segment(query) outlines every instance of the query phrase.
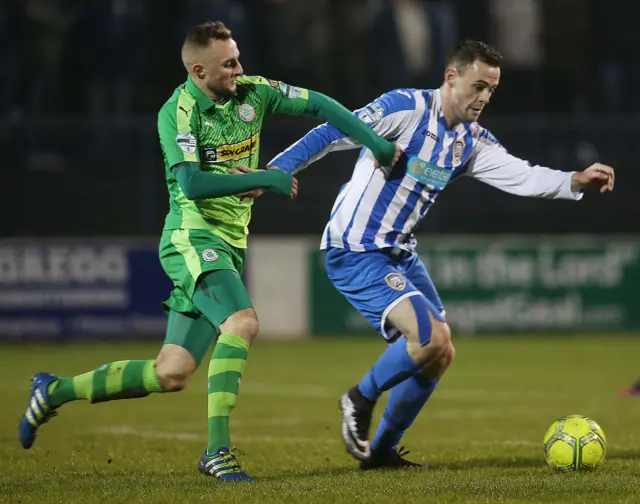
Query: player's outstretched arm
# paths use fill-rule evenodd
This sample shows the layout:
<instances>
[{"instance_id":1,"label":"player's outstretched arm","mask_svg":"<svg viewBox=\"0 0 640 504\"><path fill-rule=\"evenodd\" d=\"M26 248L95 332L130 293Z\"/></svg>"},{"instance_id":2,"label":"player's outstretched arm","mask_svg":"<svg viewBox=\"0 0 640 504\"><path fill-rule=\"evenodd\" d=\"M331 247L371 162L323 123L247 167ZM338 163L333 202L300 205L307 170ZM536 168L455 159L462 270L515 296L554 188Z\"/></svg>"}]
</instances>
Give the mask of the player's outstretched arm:
<instances>
[{"instance_id":1,"label":"player's outstretched arm","mask_svg":"<svg viewBox=\"0 0 640 504\"><path fill-rule=\"evenodd\" d=\"M325 123L315 128L268 162L269 167L273 166L292 174L300 171L322 158L330 152L341 150L358 148L362 146L356 142L352 141L332 125Z\"/></svg>"},{"instance_id":2,"label":"player's outstretched arm","mask_svg":"<svg viewBox=\"0 0 640 504\"><path fill-rule=\"evenodd\" d=\"M378 163L384 166L392 166L396 159L396 146L360 120L350 111L334 99L315 91L288 85L284 83L257 76L252 77L242 76L237 81L242 84L252 85L261 94L266 105L265 109L268 114L302 115L312 117L327 122L334 127L340 137L344 136L349 137L370 149Z\"/></svg>"},{"instance_id":3,"label":"player's outstretched arm","mask_svg":"<svg viewBox=\"0 0 640 504\"><path fill-rule=\"evenodd\" d=\"M251 173L229 174L217 174L202 172L199 163L186 162L173 167L176 178L185 196L190 200L215 198L245 193L257 189L266 189L281 195L292 196L294 191L294 180L291 175L279 170L257 170Z\"/></svg>"},{"instance_id":4,"label":"player's outstretched arm","mask_svg":"<svg viewBox=\"0 0 640 504\"><path fill-rule=\"evenodd\" d=\"M425 102L421 94L415 90L399 89L384 94L374 101L353 113L353 117L382 137L395 140L395 153L393 162L389 167L395 164L408 144L414 131L424 112ZM273 158L268 164L279 168L290 173L297 173L330 152L361 147L363 144L356 139L350 137L331 124L325 123L315 128L285 150ZM380 163L376 160L373 165L380 168Z\"/></svg>"},{"instance_id":5,"label":"player's outstretched arm","mask_svg":"<svg viewBox=\"0 0 640 504\"><path fill-rule=\"evenodd\" d=\"M509 193L521 196L577 200L581 199L585 188L597 188L601 192L612 191L614 186L614 171L611 167L598 163L591 166L582 172L566 171L557 170L538 165L532 166L528 162L510 154L504 149L490 133L485 130L481 134L477 142L476 150L467 167L466 174L483 182Z\"/></svg>"},{"instance_id":6,"label":"player's outstretched arm","mask_svg":"<svg viewBox=\"0 0 640 504\"><path fill-rule=\"evenodd\" d=\"M356 116L337 101L323 94L310 90L305 115L321 120L330 124L347 136L357 141L370 149L378 163L383 166L392 166L396 160L396 146L391 142L380 136L372 129L360 120Z\"/></svg>"}]
</instances>

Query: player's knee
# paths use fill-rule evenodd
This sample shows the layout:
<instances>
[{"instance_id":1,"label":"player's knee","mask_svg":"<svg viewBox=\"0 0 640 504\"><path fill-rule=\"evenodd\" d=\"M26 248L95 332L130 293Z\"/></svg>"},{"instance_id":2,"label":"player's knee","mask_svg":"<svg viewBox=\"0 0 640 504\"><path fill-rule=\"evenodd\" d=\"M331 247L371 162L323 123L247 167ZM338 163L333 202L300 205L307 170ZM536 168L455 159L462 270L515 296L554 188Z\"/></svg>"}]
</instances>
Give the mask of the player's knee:
<instances>
[{"instance_id":1,"label":"player's knee","mask_svg":"<svg viewBox=\"0 0 640 504\"><path fill-rule=\"evenodd\" d=\"M451 337L451 332L449 327L447 323L442 321L434 321L433 326L431 342L434 346L439 349L439 353L444 354L449 352L450 348L452 348Z\"/></svg>"},{"instance_id":2,"label":"player's knee","mask_svg":"<svg viewBox=\"0 0 640 504\"><path fill-rule=\"evenodd\" d=\"M451 366L452 365L455 358L456 353L455 348L451 342L448 352L446 354L446 366L447 368Z\"/></svg>"},{"instance_id":3,"label":"player's knee","mask_svg":"<svg viewBox=\"0 0 640 504\"><path fill-rule=\"evenodd\" d=\"M163 390L166 392L177 392L183 390L187 386L191 375L179 370L174 371L163 369L162 372L158 370L158 378Z\"/></svg>"},{"instance_id":4,"label":"player's knee","mask_svg":"<svg viewBox=\"0 0 640 504\"><path fill-rule=\"evenodd\" d=\"M223 333L231 333L239 336L250 343L256 338L259 330L259 325L256 313L254 309L250 308L235 313L226 319L220 326L220 331Z\"/></svg>"},{"instance_id":5,"label":"player's knee","mask_svg":"<svg viewBox=\"0 0 640 504\"><path fill-rule=\"evenodd\" d=\"M441 378L452 364L455 358L455 348L450 340L448 347L439 359L438 359L436 368L436 378L439 379Z\"/></svg>"},{"instance_id":6,"label":"player's knee","mask_svg":"<svg viewBox=\"0 0 640 504\"><path fill-rule=\"evenodd\" d=\"M407 349L409 355L417 364L426 365L432 363L437 360L443 358L449 351L451 344L451 333L448 324L436 319L429 314L431 318L431 324L428 344L423 344L424 338L417 341L408 342Z\"/></svg>"},{"instance_id":7,"label":"player's knee","mask_svg":"<svg viewBox=\"0 0 640 504\"><path fill-rule=\"evenodd\" d=\"M186 387L193 372L189 368L172 363L168 361L156 361L156 371L159 382L165 392L174 392L183 390Z\"/></svg>"},{"instance_id":8,"label":"player's knee","mask_svg":"<svg viewBox=\"0 0 640 504\"><path fill-rule=\"evenodd\" d=\"M426 366L421 370L420 374L431 379L438 380L442 377L453 362L455 355L455 348L451 342L445 352L438 358L430 364Z\"/></svg>"},{"instance_id":9,"label":"player's knee","mask_svg":"<svg viewBox=\"0 0 640 504\"><path fill-rule=\"evenodd\" d=\"M156 359L156 373L162 389L166 392L174 392L182 390L186 387L192 374L194 373L197 367L196 362L187 350L177 345L165 345Z\"/></svg>"}]
</instances>

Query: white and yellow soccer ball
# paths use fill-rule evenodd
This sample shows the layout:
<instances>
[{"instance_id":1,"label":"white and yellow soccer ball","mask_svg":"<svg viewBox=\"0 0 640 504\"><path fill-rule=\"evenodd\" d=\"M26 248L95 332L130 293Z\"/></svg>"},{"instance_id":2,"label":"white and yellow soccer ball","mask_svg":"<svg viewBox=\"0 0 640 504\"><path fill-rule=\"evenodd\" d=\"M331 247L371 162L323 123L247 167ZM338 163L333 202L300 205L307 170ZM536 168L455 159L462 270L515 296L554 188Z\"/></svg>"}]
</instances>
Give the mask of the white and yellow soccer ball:
<instances>
[{"instance_id":1,"label":"white and yellow soccer ball","mask_svg":"<svg viewBox=\"0 0 640 504\"><path fill-rule=\"evenodd\" d=\"M550 467L560 472L581 471L593 471L604 461L606 453L606 437L600 426L590 418L580 415L571 415L554 421L544 436L544 453L546 461Z\"/></svg>"}]
</instances>

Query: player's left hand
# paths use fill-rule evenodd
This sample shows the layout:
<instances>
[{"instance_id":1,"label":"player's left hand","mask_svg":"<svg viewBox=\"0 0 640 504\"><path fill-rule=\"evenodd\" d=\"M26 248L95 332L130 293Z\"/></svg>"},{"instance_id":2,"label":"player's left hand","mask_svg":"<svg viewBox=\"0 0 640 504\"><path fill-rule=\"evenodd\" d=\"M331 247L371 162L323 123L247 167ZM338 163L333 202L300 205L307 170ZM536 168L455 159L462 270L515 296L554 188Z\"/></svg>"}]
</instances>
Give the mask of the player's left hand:
<instances>
[{"instance_id":1,"label":"player's left hand","mask_svg":"<svg viewBox=\"0 0 640 504\"><path fill-rule=\"evenodd\" d=\"M255 199L259 197L266 192L266 189L257 189L243 193L237 195L240 199L240 203L246 203L251 199ZM231 167L228 171L228 173L235 174L250 173L256 171L246 166L237 164L239 165L235 165L235 169ZM292 188L291 199L295 199L297 197L298 189L298 183L297 179L293 178L293 183ZM269 166L268 169L279 169L278 167L274 166Z\"/></svg>"},{"instance_id":2,"label":"player's left hand","mask_svg":"<svg viewBox=\"0 0 640 504\"><path fill-rule=\"evenodd\" d=\"M571 180L572 191L577 192L584 189L589 188L599 189L600 193L613 192L615 181L615 176L614 169L610 166L599 163L594 163L583 171L574 173Z\"/></svg>"},{"instance_id":3,"label":"player's left hand","mask_svg":"<svg viewBox=\"0 0 640 504\"><path fill-rule=\"evenodd\" d=\"M298 193L298 183L297 179L293 176L292 191L290 197L292 200L296 198ZM280 168L276 166L270 166L266 167L269 169L273 169L280 170Z\"/></svg>"}]
</instances>

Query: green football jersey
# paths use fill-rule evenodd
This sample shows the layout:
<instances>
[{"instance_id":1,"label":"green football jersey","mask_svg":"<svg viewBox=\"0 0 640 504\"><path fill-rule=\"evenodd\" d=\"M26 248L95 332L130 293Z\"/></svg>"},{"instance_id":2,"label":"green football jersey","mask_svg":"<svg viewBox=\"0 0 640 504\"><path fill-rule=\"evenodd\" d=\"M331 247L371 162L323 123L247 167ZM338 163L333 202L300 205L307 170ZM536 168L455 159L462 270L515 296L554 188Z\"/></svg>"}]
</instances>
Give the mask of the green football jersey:
<instances>
[{"instance_id":1,"label":"green football jersey","mask_svg":"<svg viewBox=\"0 0 640 504\"><path fill-rule=\"evenodd\" d=\"M209 230L235 247L246 248L248 229L253 201L242 203L235 195L209 199L190 200L185 197L172 169L175 165L185 162L198 162L204 172L226 173L238 163L258 169L261 127L266 114L302 115L306 110L308 99L308 90L287 85L281 82L259 77L240 76L237 80L237 92L223 103L215 102L205 95L190 78L176 89L171 97L162 107L158 116L158 129L165 167L165 173L169 194L169 212L166 218L164 229L204 229Z\"/></svg>"}]
</instances>

